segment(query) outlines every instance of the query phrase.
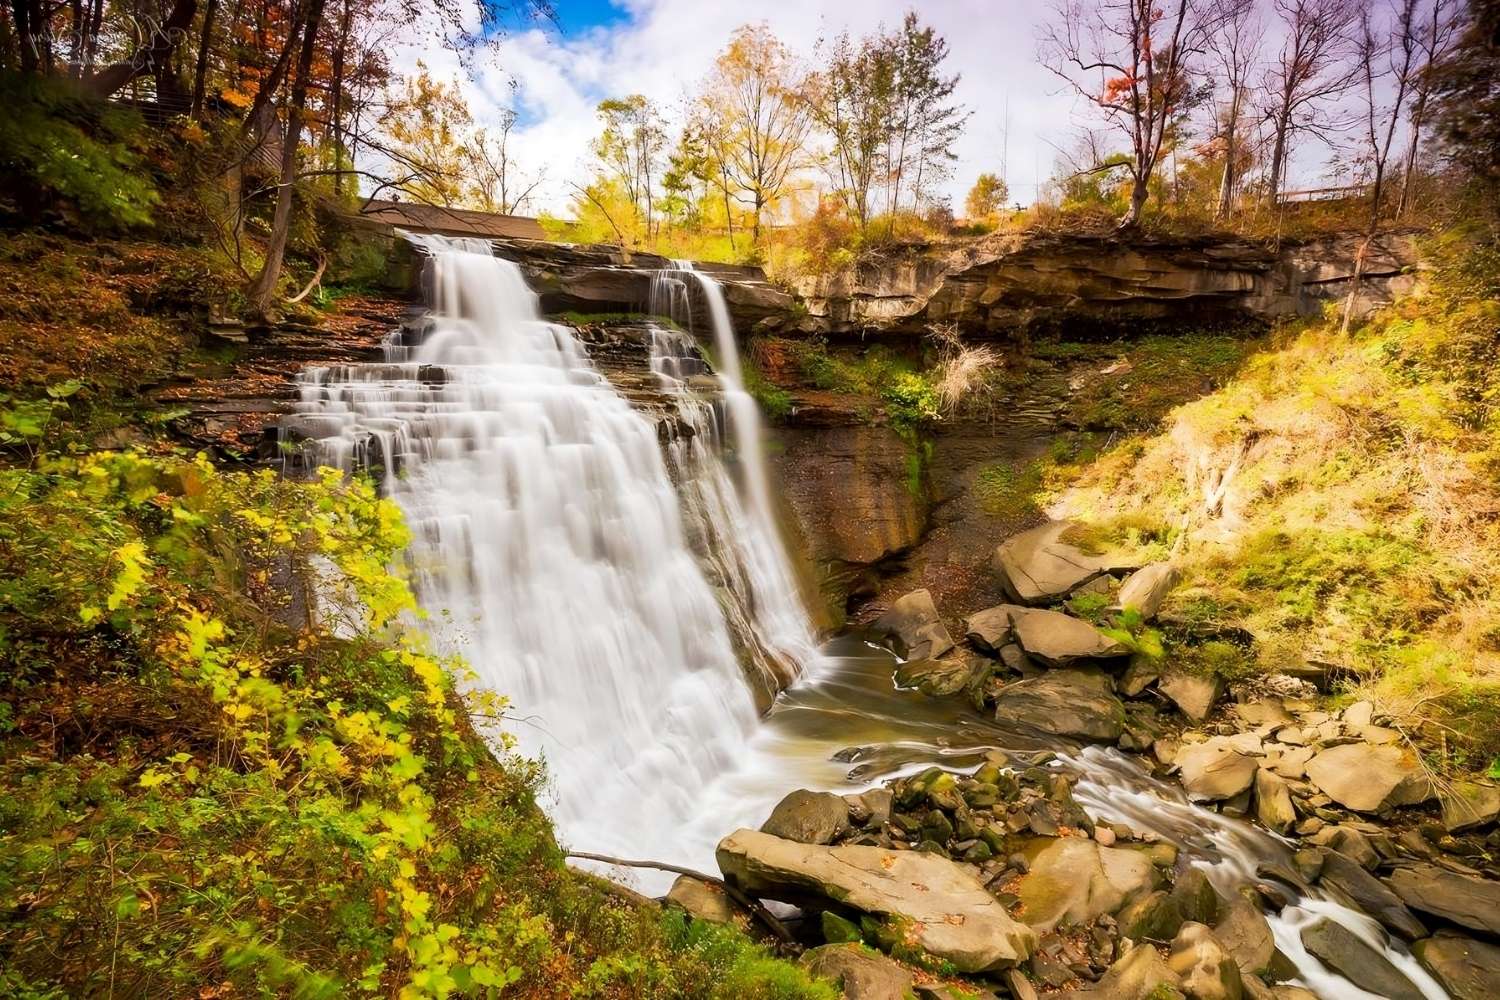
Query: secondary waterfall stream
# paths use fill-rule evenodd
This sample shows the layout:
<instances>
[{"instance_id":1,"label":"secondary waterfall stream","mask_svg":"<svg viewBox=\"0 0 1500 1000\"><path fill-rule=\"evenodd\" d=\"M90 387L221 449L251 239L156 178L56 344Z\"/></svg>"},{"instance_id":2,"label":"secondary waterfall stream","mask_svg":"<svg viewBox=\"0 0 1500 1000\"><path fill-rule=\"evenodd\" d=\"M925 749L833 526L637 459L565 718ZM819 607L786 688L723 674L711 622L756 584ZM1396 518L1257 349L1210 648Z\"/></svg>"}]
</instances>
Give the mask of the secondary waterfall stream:
<instances>
[{"instance_id":1,"label":"secondary waterfall stream","mask_svg":"<svg viewBox=\"0 0 1500 1000\"><path fill-rule=\"evenodd\" d=\"M936 763L955 768L977 765L985 750L1061 749L1057 764L1081 775L1075 795L1092 813L1175 843L1226 891L1255 878L1258 863L1287 861L1285 841L1196 805L1118 752L1049 747L950 702L894 689L890 654L847 636L818 653L777 528L754 400L744 390L732 325L718 282L684 264L656 274L651 312L677 319L687 330L658 324L649 330L650 365L692 432L661 442L655 426L608 384L571 328L543 321L519 268L480 243L419 237L429 260L430 320L388 339L385 362L308 370L301 378L301 401L284 430L305 443L300 462L375 470L410 522L412 579L439 642L466 657L480 685L512 698L514 717L506 723L525 753L544 758L553 782L548 806L562 842L575 849L713 868L712 845L737 825L757 826L778 798L798 786L851 791ZM1300 981L1326 1000L1367 1000L1372 996L1327 970L1302 947L1297 930L1316 915L1333 917L1385 954L1430 999L1445 997L1435 982L1368 917L1306 887L1286 887L1297 901L1270 917L1277 943L1297 967ZM746 667L796 682L758 719ZM710 375L692 340L695 301L705 304L719 375ZM667 880L646 875L637 884L659 892Z\"/></svg>"}]
</instances>

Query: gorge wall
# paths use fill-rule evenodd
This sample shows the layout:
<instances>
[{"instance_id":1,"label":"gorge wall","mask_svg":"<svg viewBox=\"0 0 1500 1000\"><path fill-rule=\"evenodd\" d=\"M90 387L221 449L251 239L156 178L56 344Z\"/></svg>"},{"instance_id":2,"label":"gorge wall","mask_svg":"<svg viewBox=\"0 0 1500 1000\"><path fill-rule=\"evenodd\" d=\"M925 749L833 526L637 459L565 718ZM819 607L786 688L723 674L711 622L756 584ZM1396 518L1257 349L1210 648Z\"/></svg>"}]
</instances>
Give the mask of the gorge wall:
<instances>
[{"instance_id":1,"label":"gorge wall","mask_svg":"<svg viewBox=\"0 0 1500 1000\"><path fill-rule=\"evenodd\" d=\"M787 331L835 335L859 333L919 334L931 323L956 323L968 333L1006 337L1030 328L1093 327L1112 334L1146 322L1220 321L1249 318L1262 321L1310 315L1347 295L1361 241L1356 235L1285 243L1277 250L1243 239L1223 237L1169 238L1024 234L992 237L955 246L912 248L869 260L842 272L800 278L794 288L806 312L784 322ZM1411 235L1395 234L1374 241L1367 254L1356 306L1361 314L1410 290L1416 282L1417 255Z\"/></svg>"}]
</instances>

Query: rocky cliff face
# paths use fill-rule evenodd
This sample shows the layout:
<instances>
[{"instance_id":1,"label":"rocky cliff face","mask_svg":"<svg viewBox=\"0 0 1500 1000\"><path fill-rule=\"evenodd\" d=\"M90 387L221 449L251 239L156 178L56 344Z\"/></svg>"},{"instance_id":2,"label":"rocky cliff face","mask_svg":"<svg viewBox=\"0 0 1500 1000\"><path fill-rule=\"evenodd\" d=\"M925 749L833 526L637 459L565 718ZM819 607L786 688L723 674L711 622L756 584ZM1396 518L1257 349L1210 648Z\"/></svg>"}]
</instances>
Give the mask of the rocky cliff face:
<instances>
[{"instance_id":1,"label":"rocky cliff face","mask_svg":"<svg viewBox=\"0 0 1500 1000\"><path fill-rule=\"evenodd\" d=\"M1149 321L1193 322L1251 317L1262 320L1314 314L1327 302L1347 295L1360 240L1354 236L1285 244L1277 251L1249 241L1223 238L1122 240L1111 236L1021 236L1000 237L953 247L916 248L833 275L806 278L795 289L806 307L805 315L786 321L786 329L808 333L919 333L932 323L956 323L965 329L1000 335L1035 327L1096 327L1111 333ZM1375 242L1367 253L1357 308L1364 312L1409 290L1415 283L1416 254L1410 236L1392 235Z\"/></svg>"}]
</instances>

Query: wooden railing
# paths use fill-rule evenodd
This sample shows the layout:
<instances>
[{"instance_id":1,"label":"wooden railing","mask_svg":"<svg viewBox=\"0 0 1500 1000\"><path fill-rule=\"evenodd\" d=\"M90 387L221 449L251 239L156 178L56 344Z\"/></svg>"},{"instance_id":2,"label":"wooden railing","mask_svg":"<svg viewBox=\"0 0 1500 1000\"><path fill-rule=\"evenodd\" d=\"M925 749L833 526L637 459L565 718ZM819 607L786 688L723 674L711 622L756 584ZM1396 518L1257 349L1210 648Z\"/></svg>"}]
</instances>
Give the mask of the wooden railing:
<instances>
[{"instance_id":1,"label":"wooden railing","mask_svg":"<svg viewBox=\"0 0 1500 1000\"><path fill-rule=\"evenodd\" d=\"M1319 201L1356 200L1368 197L1372 186L1368 184L1350 185L1287 191L1282 191L1278 196L1277 201L1283 204Z\"/></svg>"}]
</instances>

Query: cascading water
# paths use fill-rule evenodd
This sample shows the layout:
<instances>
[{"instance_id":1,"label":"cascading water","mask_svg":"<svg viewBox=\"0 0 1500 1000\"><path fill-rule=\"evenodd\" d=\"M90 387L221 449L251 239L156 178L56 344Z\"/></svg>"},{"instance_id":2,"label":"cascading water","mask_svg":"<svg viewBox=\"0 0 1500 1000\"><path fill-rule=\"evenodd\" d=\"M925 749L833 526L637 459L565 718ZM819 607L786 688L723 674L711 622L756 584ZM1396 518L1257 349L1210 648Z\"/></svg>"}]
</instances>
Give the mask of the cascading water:
<instances>
[{"instance_id":1,"label":"cascading water","mask_svg":"<svg viewBox=\"0 0 1500 1000\"><path fill-rule=\"evenodd\" d=\"M692 432L661 445L651 424L608 385L569 329L539 321L534 298L515 265L491 257L488 245L429 239L434 314L418 344L393 336L385 363L308 371L298 415L287 422L314 463L378 469L412 525L414 582L443 642L467 657L484 685L514 698L522 750L546 757L555 783L553 815L563 842L580 849L710 866L713 842L738 825L757 825L777 798L796 786L852 790L935 763L960 769L990 749L1039 749L1043 744L950 704L891 689L891 657L846 638L834 658L818 657L775 523L761 455L758 413L742 382L732 328L718 283L685 265L657 274L652 312L691 320L695 290L707 302L721 374L711 377L686 334L663 328L650 331L652 366ZM1227 891L1253 878L1263 861L1287 868L1287 846L1271 835L1199 807L1116 752L1065 752L1056 764L1080 775L1074 796L1094 815L1173 841ZM1300 943L1299 929L1317 918L1334 919L1381 952L1428 998L1442 1000L1444 991L1373 920L1314 889L1294 885L1295 902L1269 917L1277 945L1297 966L1298 980L1326 1000L1370 1000L1371 996L1322 966ZM780 697L760 726L735 650L746 636L781 683L814 661L819 667ZM727 441L736 476L719 456ZM646 876L644 888L663 888L666 880Z\"/></svg>"},{"instance_id":2,"label":"cascading water","mask_svg":"<svg viewBox=\"0 0 1500 1000\"><path fill-rule=\"evenodd\" d=\"M387 363L312 370L302 376L302 401L285 428L305 441L305 460L350 469L363 463L385 470L384 487L402 507L414 532L410 558L416 590L443 645L466 656L482 685L512 698L521 750L545 759L554 783L552 813L562 842L582 850L656 858L680 857L679 830L700 805L700 791L726 769L756 726L756 714L719 601L685 537L683 511L653 425L610 387L569 328L540 321L535 298L515 264L493 257L487 244L425 238L433 313L419 344L395 334L387 343ZM778 600L795 601L795 594L762 594L760 553L745 545L740 575L768 632L779 635ZM705 448L692 458L692 479L706 481L721 512L735 509ZM750 535L746 519L720 527L723 536Z\"/></svg>"}]
</instances>

